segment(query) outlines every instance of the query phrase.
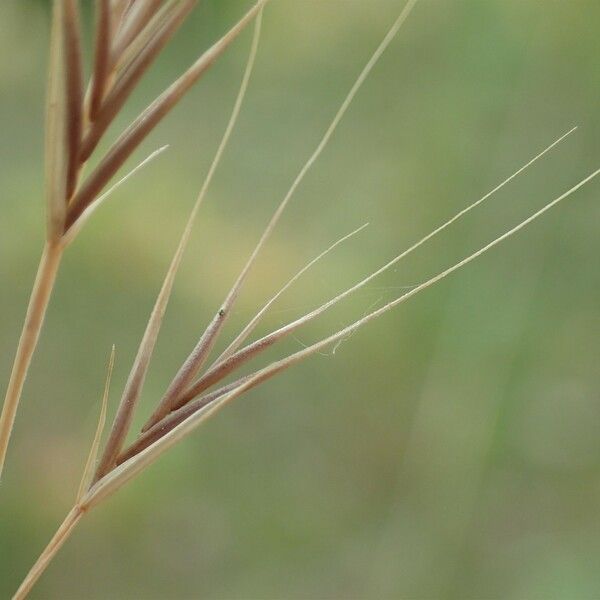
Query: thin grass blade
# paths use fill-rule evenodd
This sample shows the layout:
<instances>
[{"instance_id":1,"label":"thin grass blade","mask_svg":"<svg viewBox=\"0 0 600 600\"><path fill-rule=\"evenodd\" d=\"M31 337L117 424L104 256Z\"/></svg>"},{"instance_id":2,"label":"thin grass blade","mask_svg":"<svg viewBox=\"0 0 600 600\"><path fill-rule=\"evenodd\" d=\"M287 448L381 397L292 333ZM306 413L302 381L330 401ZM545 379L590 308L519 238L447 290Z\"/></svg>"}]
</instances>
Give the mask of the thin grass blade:
<instances>
[{"instance_id":1,"label":"thin grass blade","mask_svg":"<svg viewBox=\"0 0 600 600\"><path fill-rule=\"evenodd\" d=\"M85 465L77 495L77 502L79 502L90 485L101 440L106 420L107 407L111 381L115 357L115 346L113 345L110 356L107 371L104 390L98 422L96 430L87 460Z\"/></svg>"},{"instance_id":2,"label":"thin grass blade","mask_svg":"<svg viewBox=\"0 0 600 600\"><path fill-rule=\"evenodd\" d=\"M99 196L95 202L90 205L77 221L64 235L61 242L66 246L73 242L83 227L87 222L92 214L119 188L142 169L170 147L165 145L153 152L141 162Z\"/></svg>"}]
</instances>

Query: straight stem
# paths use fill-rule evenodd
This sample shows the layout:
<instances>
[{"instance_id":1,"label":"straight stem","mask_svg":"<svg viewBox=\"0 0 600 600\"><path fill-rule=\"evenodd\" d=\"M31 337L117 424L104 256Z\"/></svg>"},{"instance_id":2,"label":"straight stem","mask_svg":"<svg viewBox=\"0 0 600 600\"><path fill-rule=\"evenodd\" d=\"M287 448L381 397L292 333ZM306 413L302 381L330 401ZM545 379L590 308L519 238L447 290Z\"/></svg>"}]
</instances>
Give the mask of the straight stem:
<instances>
[{"instance_id":1,"label":"straight stem","mask_svg":"<svg viewBox=\"0 0 600 600\"><path fill-rule=\"evenodd\" d=\"M46 311L64 250L64 246L59 242L47 242L44 249L30 298L29 304L14 361L0 419L0 479L2 473L8 446L16 415L23 387L32 358L43 324Z\"/></svg>"}]
</instances>

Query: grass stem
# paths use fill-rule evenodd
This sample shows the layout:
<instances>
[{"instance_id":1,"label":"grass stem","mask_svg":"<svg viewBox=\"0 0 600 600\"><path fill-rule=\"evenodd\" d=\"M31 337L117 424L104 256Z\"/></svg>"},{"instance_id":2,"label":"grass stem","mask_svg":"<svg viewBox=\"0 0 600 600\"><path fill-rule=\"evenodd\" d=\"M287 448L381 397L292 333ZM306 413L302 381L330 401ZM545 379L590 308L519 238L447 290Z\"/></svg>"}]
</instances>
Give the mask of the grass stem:
<instances>
[{"instance_id":1,"label":"grass stem","mask_svg":"<svg viewBox=\"0 0 600 600\"><path fill-rule=\"evenodd\" d=\"M64 246L59 242L48 242L45 246L40 263L30 298L29 304L14 361L0 419L0 477L1 477L8 446L25 379L36 347L53 287L64 250Z\"/></svg>"}]
</instances>

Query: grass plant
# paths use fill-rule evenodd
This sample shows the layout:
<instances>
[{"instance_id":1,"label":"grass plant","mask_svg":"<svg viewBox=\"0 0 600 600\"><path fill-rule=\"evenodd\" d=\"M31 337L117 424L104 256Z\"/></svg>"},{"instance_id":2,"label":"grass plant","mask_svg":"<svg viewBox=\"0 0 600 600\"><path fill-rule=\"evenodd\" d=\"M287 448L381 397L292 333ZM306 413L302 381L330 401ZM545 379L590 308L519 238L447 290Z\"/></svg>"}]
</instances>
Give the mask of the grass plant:
<instances>
[{"instance_id":1,"label":"grass plant","mask_svg":"<svg viewBox=\"0 0 600 600\"><path fill-rule=\"evenodd\" d=\"M413 9L417 0L408 0L402 11L357 78L316 147L300 170L280 204L276 208L251 255L197 342L169 384L139 433L131 436L132 423L142 395L144 383L180 263L190 237L192 227L238 118L257 54L261 28L263 3L259 2L237 26L235 35L251 17L256 16L254 34L247 64L229 122L192 210L156 300L103 448L100 453L102 434L107 411L110 377L114 360L114 347L111 354L98 427L85 466L81 484L73 507L17 591L15 598L24 598L85 514L102 503L224 407L250 390L314 354L335 346L367 324L461 269L529 225L589 182L600 173L598 168L525 219L459 261L443 269L394 299L326 337L248 374L237 374L233 380L227 380L250 361L259 358L262 352L294 332L370 282L484 202L554 148L577 128L567 131L488 192L352 286L316 308L253 342L244 345L258 324L283 293L316 262L361 230L364 226L346 235L320 254L286 283L239 332L221 354L207 367L209 357L256 261L287 206L306 175L324 150L360 88ZM104 186L93 182L73 187L76 207L50 219L63 227L53 225L48 231L69 231L89 210L90 204L79 211L80 198L90 198L89 188L96 193ZM94 107L94 83L86 106ZM131 35L128 28L123 28L125 41ZM100 62L99 73L107 72L107 67ZM142 119L136 127L145 127L146 120ZM58 24L64 20L59 10ZM123 3L112 3L113 8ZM70 173L67 163L65 172Z\"/></svg>"}]
</instances>

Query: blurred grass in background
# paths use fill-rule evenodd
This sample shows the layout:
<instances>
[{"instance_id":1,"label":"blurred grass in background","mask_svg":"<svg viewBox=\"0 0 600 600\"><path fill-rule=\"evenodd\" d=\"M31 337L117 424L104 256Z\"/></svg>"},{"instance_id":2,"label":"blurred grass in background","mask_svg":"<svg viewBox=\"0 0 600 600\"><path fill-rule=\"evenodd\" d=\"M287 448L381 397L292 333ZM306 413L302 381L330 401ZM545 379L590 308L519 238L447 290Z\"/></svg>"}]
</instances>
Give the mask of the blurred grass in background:
<instances>
[{"instance_id":1,"label":"blurred grass in background","mask_svg":"<svg viewBox=\"0 0 600 600\"><path fill-rule=\"evenodd\" d=\"M597 181L510 242L352 337L332 356L317 357L240 400L87 519L40 582L35 598L592 598L600 596L600 369L599 187ZM494 186L575 123L581 130L477 212L272 355L279 355L336 328L469 253L578 181L600 161L600 5L594 0L423 0L362 90L329 147L297 195L248 283L228 333L298 268L339 236L369 220L371 226L328 258L280 301L262 331L291 319L364 275ZM138 159L166 142L172 148L115 195L68 253L25 392L0 493L0 596L13 591L71 504L94 427L110 344L118 346L112 400L114 408L164 271L229 114L248 49L248 33L137 152ZM228 288L272 210L320 136L352 81L404 3L400 0L275 0L268 8L257 67L239 125L203 209L177 283L145 392L143 411L147 414ZM43 238L42 132L49 4L38 0L3 0L0 7L0 179L3 197L0 224L0 381L6 382ZM248 7L248 2L205 0L129 103L122 126Z\"/></svg>"}]
</instances>

